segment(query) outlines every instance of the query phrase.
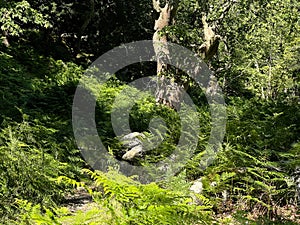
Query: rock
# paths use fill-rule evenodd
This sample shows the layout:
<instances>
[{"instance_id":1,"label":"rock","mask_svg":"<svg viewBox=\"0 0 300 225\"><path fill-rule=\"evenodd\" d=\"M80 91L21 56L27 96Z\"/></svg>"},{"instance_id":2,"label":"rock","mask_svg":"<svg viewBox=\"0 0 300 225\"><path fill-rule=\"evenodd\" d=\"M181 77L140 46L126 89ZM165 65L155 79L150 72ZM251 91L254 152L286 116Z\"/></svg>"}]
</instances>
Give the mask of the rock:
<instances>
[{"instance_id":1,"label":"rock","mask_svg":"<svg viewBox=\"0 0 300 225\"><path fill-rule=\"evenodd\" d=\"M125 153L122 157L123 161L124 160L132 161L135 157L140 156L142 155L143 149L141 145L138 145L134 147L130 150Z\"/></svg>"},{"instance_id":2,"label":"rock","mask_svg":"<svg viewBox=\"0 0 300 225\"><path fill-rule=\"evenodd\" d=\"M192 200L193 201L189 204L202 205L202 201L197 197L197 194L199 194L203 191L203 187L202 178L198 178L200 179L195 180L189 190L193 192L189 195L191 195Z\"/></svg>"},{"instance_id":3,"label":"rock","mask_svg":"<svg viewBox=\"0 0 300 225\"><path fill-rule=\"evenodd\" d=\"M142 145L142 141L138 138L145 138L145 135L141 133L137 132L133 132L133 133L128 134L121 138L121 141L125 148L130 149L136 146L141 145Z\"/></svg>"},{"instance_id":4,"label":"rock","mask_svg":"<svg viewBox=\"0 0 300 225\"><path fill-rule=\"evenodd\" d=\"M197 194L200 194L202 192L203 188L202 178L201 178L199 179L198 179L194 181L192 187L191 185L190 190Z\"/></svg>"},{"instance_id":5,"label":"rock","mask_svg":"<svg viewBox=\"0 0 300 225\"><path fill-rule=\"evenodd\" d=\"M141 156L143 152L143 144L141 140L143 138L145 138L145 135L141 133L137 132L133 132L133 133L128 134L121 138L121 141L123 145L126 149L126 152L122 157L123 160L131 161L136 157Z\"/></svg>"},{"instance_id":6,"label":"rock","mask_svg":"<svg viewBox=\"0 0 300 225\"><path fill-rule=\"evenodd\" d=\"M130 133L122 137L123 140L130 140L134 138L140 137L145 138L145 135L141 133L137 132L133 132L131 133Z\"/></svg>"}]
</instances>

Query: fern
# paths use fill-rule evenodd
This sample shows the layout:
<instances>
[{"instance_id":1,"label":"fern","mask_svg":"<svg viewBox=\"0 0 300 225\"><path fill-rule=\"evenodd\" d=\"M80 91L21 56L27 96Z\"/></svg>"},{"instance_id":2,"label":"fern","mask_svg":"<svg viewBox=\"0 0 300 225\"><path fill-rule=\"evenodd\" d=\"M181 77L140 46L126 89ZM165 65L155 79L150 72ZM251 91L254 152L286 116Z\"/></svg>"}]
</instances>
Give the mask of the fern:
<instances>
[{"instance_id":1,"label":"fern","mask_svg":"<svg viewBox=\"0 0 300 225\"><path fill-rule=\"evenodd\" d=\"M154 183L143 185L137 182L132 179L111 170L106 174L102 172L98 171L93 172L85 170L95 180L95 184L103 187L103 196L98 201L104 203L104 205L110 209L111 215L115 217L116 222L122 224L152 224L156 223L163 224L189 224L188 221L204 220L203 221L209 220L208 217L209 213L207 210L210 208L208 200L204 201L205 205L200 206L190 205L186 203L191 201L191 197L184 195L180 192L160 188ZM116 202L119 207L115 207ZM121 211L121 216L117 213Z\"/></svg>"}]
</instances>

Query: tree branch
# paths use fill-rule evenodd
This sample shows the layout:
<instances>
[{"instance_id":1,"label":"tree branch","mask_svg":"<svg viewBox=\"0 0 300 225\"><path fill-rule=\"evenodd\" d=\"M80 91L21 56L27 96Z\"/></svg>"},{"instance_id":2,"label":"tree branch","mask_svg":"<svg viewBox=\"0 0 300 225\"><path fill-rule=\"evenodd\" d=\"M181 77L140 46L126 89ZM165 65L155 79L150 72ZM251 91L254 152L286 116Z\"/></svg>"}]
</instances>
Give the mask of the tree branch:
<instances>
[{"instance_id":1,"label":"tree branch","mask_svg":"<svg viewBox=\"0 0 300 225\"><path fill-rule=\"evenodd\" d=\"M200 49L199 49L202 54L202 58L205 60L208 60L212 58L216 53L218 49L219 44L220 36L215 34L212 27L208 25L207 21L206 20L206 16L207 15L203 14L202 19L204 34L204 38L205 42L200 46Z\"/></svg>"},{"instance_id":2,"label":"tree branch","mask_svg":"<svg viewBox=\"0 0 300 225\"><path fill-rule=\"evenodd\" d=\"M161 12L162 10L162 8L160 6L160 0L153 0L153 7L157 12Z\"/></svg>"}]
</instances>

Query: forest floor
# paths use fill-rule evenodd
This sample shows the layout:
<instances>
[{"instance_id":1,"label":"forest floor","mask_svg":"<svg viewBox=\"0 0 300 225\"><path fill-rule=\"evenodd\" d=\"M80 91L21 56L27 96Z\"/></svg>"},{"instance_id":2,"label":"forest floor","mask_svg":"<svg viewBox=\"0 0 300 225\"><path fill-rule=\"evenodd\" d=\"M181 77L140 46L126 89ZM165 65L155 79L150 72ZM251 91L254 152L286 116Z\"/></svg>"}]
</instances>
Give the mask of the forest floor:
<instances>
[{"instance_id":1,"label":"forest floor","mask_svg":"<svg viewBox=\"0 0 300 225\"><path fill-rule=\"evenodd\" d=\"M73 194L70 194L65 197L65 203L61 206L68 208L68 210L72 213L74 213L80 210L84 212L89 210L95 206L97 205L93 200L91 195L83 188L77 188L74 192Z\"/></svg>"},{"instance_id":2,"label":"forest floor","mask_svg":"<svg viewBox=\"0 0 300 225\"><path fill-rule=\"evenodd\" d=\"M291 205L284 207L278 207L277 212L277 219L276 222L271 220L270 222L266 223L260 220L261 217L266 216L266 212L258 209L246 215L247 219L254 222L249 224L290 224L292 225L296 224L300 224L300 215L298 210L296 206ZM65 198L65 202L62 206L67 208L71 214L75 214L79 211L85 213L89 211L95 207L99 207L99 205L94 201L92 197L85 188L77 188L73 193L66 196ZM232 212L222 213L215 216L216 221L220 222L220 224L232 225L235 224L248 224L248 222L245 223L244 218L237 218L233 219L233 215L237 213L233 210ZM283 223L277 222L279 220ZM258 221L257 223L253 221ZM234 221L234 223L231 222Z\"/></svg>"}]
</instances>

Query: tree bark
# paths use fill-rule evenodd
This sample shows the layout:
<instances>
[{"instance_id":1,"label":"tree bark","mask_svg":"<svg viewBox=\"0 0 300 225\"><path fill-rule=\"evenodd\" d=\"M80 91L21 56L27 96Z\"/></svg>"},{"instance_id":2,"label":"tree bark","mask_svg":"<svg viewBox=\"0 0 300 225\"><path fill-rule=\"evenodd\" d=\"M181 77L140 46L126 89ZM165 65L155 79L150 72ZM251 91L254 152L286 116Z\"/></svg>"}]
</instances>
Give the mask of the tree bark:
<instances>
[{"instance_id":1,"label":"tree bark","mask_svg":"<svg viewBox=\"0 0 300 225\"><path fill-rule=\"evenodd\" d=\"M213 32L213 27L209 26L206 20L206 15L204 14L203 13L202 20L204 35L204 40L205 42L200 46L200 50L201 56L203 60L208 61L217 53L220 39L220 36L215 34L214 30Z\"/></svg>"},{"instance_id":2,"label":"tree bark","mask_svg":"<svg viewBox=\"0 0 300 225\"><path fill-rule=\"evenodd\" d=\"M10 45L8 39L8 32L4 30L2 30L2 35L4 36L1 37L2 41L3 44L7 47L11 46ZM6 13L4 13L3 17L6 19L8 16L8 14Z\"/></svg>"},{"instance_id":3,"label":"tree bark","mask_svg":"<svg viewBox=\"0 0 300 225\"><path fill-rule=\"evenodd\" d=\"M2 42L6 47L9 47L10 45L8 39L8 35L6 31L3 31Z\"/></svg>"},{"instance_id":4,"label":"tree bark","mask_svg":"<svg viewBox=\"0 0 300 225\"><path fill-rule=\"evenodd\" d=\"M166 45L162 45L167 42L168 38L166 34L159 33L166 27L173 24L177 9L178 8L179 0L168 0L162 8L159 0L153 0L153 7L159 14L159 18L155 22L154 28L155 32L153 36L154 48L155 53L157 57L157 88L155 96L156 96L156 102L178 110L179 110L183 94L188 88L188 84L183 82L176 83L176 82L166 78L165 74L166 75L168 71L168 66L167 64L169 56L169 50ZM208 25L205 14L204 16L203 14L202 19L204 34L204 43L200 47L200 53L203 60L207 61L211 59L216 53L218 49L219 44L220 36L215 34L212 27ZM158 45L157 42L163 43Z\"/></svg>"},{"instance_id":5,"label":"tree bark","mask_svg":"<svg viewBox=\"0 0 300 225\"><path fill-rule=\"evenodd\" d=\"M154 28L155 32L153 36L154 48L155 53L157 57L157 74L158 78L157 79L156 102L161 103L168 106L172 108L177 108L178 102L180 103L179 96L179 87L174 83L168 82L165 76L167 72L167 64L169 55L169 51L166 45L162 45L167 43L167 35L160 33L164 28L172 24L173 24L175 15L179 4L179 0L171 0L167 1L163 7L160 6L160 0L153 0L153 7L159 14L159 18L155 22ZM159 42L162 43L164 44L159 44Z\"/></svg>"}]
</instances>

